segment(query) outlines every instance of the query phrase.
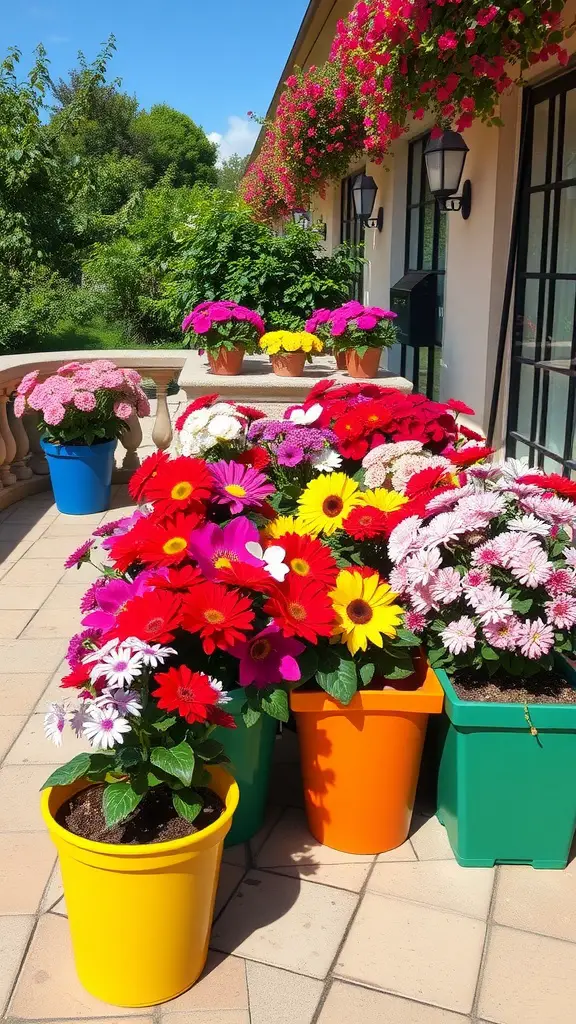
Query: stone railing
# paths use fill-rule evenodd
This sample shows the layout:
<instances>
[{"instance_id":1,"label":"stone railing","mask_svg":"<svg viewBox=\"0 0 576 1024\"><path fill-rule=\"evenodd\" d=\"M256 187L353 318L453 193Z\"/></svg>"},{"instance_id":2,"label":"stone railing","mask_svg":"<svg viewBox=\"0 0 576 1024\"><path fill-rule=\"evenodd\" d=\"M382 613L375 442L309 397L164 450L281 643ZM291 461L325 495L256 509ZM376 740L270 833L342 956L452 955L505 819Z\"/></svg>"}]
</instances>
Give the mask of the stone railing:
<instances>
[{"instance_id":1,"label":"stone railing","mask_svg":"<svg viewBox=\"0 0 576 1024\"><path fill-rule=\"evenodd\" d=\"M138 466L142 458L155 450L169 449L173 435L172 421L182 405L201 395L219 391L223 400L234 400L257 406L271 416L279 416L288 405L303 401L312 385L319 379L331 378L343 383L351 381L348 376L336 371L333 358L326 356L318 358L305 369L304 377L284 378L274 375L267 358L255 356L245 359L243 373L236 377L216 376L210 373L205 359L192 350L100 350L91 351L27 354L0 357L0 510L29 494L49 487L48 468L39 440L36 414L28 414L21 419L15 418L11 397L24 375L33 370L38 370L42 379L56 372L59 366L72 360L83 361L109 357L121 367L137 369L143 377L152 379L156 386L156 399L151 400L151 416L143 421L133 415L118 447L114 480L125 481ZM413 390L411 382L381 370L379 382L406 392ZM177 395L167 397L168 384L176 379L180 389Z\"/></svg>"}]
</instances>

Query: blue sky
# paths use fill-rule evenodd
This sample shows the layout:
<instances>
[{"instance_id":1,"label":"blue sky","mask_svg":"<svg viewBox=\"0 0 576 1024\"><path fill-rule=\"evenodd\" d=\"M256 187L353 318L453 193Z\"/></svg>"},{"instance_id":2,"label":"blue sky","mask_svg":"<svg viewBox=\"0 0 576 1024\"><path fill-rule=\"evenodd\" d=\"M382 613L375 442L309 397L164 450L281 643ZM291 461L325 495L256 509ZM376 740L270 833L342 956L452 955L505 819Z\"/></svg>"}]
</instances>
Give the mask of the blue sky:
<instances>
[{"instance_id":1,"label":"blue sky","mask_svg":"<svg viewBox=\"0 0 576 1024\"><path fill-rule=\"evenodd\" d=\"M37 0L0 0L0 54L14 44L23 52L22 69L28 69L35 44L42 42L47 47L54 79L65 75L75 64L79 48L91 60L111 31L117 37L117 50L111 65L112 77L121 77L123 90L136 94L143 107L163 101L187 113L208 132L221 136L221 156L234 152L248 153L259 128L245 118L248 110L264 115L307 6L307 0Z\"/></svg>"}]
</instances>

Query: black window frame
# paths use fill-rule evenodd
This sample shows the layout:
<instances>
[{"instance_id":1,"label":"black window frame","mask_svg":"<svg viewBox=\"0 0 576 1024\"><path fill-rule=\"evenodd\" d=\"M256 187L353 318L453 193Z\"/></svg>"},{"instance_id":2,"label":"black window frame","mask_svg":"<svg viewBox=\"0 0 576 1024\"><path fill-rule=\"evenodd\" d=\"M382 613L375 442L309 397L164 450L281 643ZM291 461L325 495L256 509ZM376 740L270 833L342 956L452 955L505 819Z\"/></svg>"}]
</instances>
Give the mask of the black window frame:
<instances>
[{"instance_id":1,"label":"black window frame","mask_svg":"<svg viewBox=\"0 0 576 1024\"><path fill-rule=\"evenodd\" d=\"M359 257L364 258L365 236L366 227L364 222L356 213L352 191L353 182L359 174L365 173L365 168L361 168L345 178L341 182L340 242L350 244ZM354 277L350 292L350 298L364 303L364 263L361 263L359 271Z\"/></svg>"}]
</instances>

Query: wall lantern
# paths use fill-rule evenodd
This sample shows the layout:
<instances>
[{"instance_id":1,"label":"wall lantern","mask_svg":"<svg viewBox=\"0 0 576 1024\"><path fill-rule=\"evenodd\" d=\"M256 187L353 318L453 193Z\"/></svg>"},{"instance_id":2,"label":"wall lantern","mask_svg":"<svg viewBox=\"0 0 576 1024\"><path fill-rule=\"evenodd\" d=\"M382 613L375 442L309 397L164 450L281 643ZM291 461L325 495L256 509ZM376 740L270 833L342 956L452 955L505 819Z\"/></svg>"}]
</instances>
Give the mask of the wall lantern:
<instances>
[{"instance_id":1,"label":"wall lantern","mask_svg":"<svg viewBox=\"0 0 576 1024\"><path fill-rule=\"evenodd\" d=\"M372 177L362 173L356 176L352 184L352 193L356 215L366 227L373 228L377 228L380 233L383 226L384 210L382 206L379 207L376 217L372 217L377 193L377 187L376 183Z\"/></svg>"},{"instance_id":2,"label":"wall lantern","mask_svg":"<svg viewBox=\"0 0 576 1024\"><path fill-rule=\"evenodd\" d=\"M298 208L293 211L292 215L294 224L305 230L313 228L324 241L326 241L327 235L327 226L322 218L313 223L311 213L303 208Z\"/></svg>"},{"instance_id":3,"label":"wall lantern","mask_svg":"<svg viewBox=\"0 0 576 1024\"><path fill-rule=\"evenodd\" d=\"M460 133L447 129L440 137L430 139L425 149L424 154L430 191L437 200L443 212L461 212L464 220L470 216L472 192L469 179L464 182L461 195L456 197L461 181L468 148Z\"/></svg>"}]
</instances>

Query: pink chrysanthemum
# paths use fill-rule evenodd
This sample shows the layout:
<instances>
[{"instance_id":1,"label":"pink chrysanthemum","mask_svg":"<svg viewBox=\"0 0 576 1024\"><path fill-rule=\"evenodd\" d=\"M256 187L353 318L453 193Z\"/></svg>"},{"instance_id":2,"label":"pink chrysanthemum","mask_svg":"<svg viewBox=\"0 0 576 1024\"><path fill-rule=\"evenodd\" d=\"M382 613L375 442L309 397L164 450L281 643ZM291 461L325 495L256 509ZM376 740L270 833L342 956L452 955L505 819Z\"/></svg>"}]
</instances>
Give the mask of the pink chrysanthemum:
<instances>
[{"instance_id":1,"label":"pink chrysanthemum","mask_svg":"<svg viewBox=\"0 0 576 1024\"><path fill-rule=\"evenodd\" d=\"M69 569L75 566L78 567L85 562L90 560L89 558L93 543L91 539L89 539L79 546L66 560L64 564L64 568Z\"/></svg>"},{"instance_id":2,"label":"pink chrysanthemum","mask_svg":"<svg viewBox=\"0 0 576 1024\"><path fill-rule=\"evenodd\" d=\"M418 539L419 529L422 524L422 520L417 516L410 516L405 519L392 530L389 540L388 554L392 562L396 563L401 561L411 552L418 549L419 545Z\"/></svg>"},{"instance_id":3,"label":"pink chrysanthemum","mask_svg":"<svg viewBox=\"0 0 576 1024\"><path fill-rule=\"evenodd\" d=\"M396 593L401 594L406 588L408 584L408 570L405 564L400 566L395 566L390 572L388 576L388 582L392 590Z\"/></svg>"},{"instance_id":4,"label":"pink chrysanthemum","mask_svg":"<svg viewBox=\"0 0 576 1024\"><path fill-rule=\"evenodd\" d=\"M564 558L568 566L572 568L576 569L576 547L568 547L564 552Z\"/></svg>"},{"instance_id":5,"label":"pink chrysanthemum","mask_svg":"<svg viewBox=\"0 0 576 1024\"><path fill-rule=\"evenodd\" d=\"M96 408L96 399L94 394L89 391L77 391L73 397L73 404L79 411L90 412Z\"/></svg>"},{"instance_id":6,"label":"pink chrysanthemum","mask_svg":"<svg viewBox=\"0 0 576 1024\"><path fill-rule=\"evenodd\" d=\"M466 600L474 609L479 617L482 625L495 624L502 622L513 613L511 598L498 587L487 584L482 587L466 591Z\"/></svg>"},{"instance_id":7,"label":"pink chrysanthemum","mask_svg":"<svg viewBox=\"0 0 576 1024\"><path fill-rule=\"evenodd\" d=\"M466 616L462 616L461 618L447 626L440 634L444 645L449 652L454 655L458 655L470 649L473 649L476 643L476 629L472 620Z\"/></svg>"},{"instance_id":8,"label":"pink chrysanthemum","mask_svg":"<svg viewBox=\"0 0 576 1024\"><path fill-rule=\"evenodd\" d=\"M576 575L569 569L564 569L560 568L552 572L546 582L546 591L553 597L558 597L571 592L576 588Z\"/></svg>"},{"instance_id":9,"label":"pink chrysanthemum","mask_svg":"<svg viewBox=\"0 0 576 1024\"><path fill-rule=\"evenodd\" d=\"M457 600L462 595L462 582L459 574L455 568L451 567L446 567L439 570L431 584L431 593L435 600L442 604L450 604Z\"/></svg>"},{"instance_id":10,"label":"pink chrysanthemum","mask_svg":"<svg viewBox=\"0 0 576 1024\"><path fill-rule=\"evenodd\" d=\"M439 606L433 596L429 586L419 585L415 585L410 587L409 593L410 599L415 610L423 613L427 613L432 610L437 610Z\"/></svg>"},{"instance_id":11,"label":"pink chrysanthemum","mask_svg":"<svg viewBox=\"0 0 576 1024\"><path fill-rule=\"evenodd\" d=\"M441 553L437 547L421 549L408 557L406 564L408 572L408 579L411 585L427 585L434 579L437 571L441 565L442 561Z\"/></svg>"},{"instance_id":12,"label":"pink chrysanthemum","mask_svg":"<svg viewBox=\"0 0 576 1024\"><path fill-rule=\"evenodd\" d=\"M576 599L565 594L555 598L545 604L548 617L556 628L563 629L568 629L576 625Z\"/></svg>"},{"instance_id":13,"label":"pink chrysanthemum","mask_svg":"<svg viewBox=\"0 0 576 1024\"><path fill-rule=\"evenodd\" d=\"M552 572L553 568L544 550L538 546L534 548L514 553L510 561L510 569L515 578L524 585L530 588L535 588L546 583Z\"/></svg>"},{"instance_id":14,"label":"pink chrysanthemum","mask_svg":"<svg viewBox=\"0 0 576 1024\"><path fill-rule=\"evenodd\" d=\"M513 650L517 645L520 633L519 634L520 621L516 616L512 615L498 623L488 623L483 626L483 632L489 644L496 649L509 650Z\"/></svg>"},{"instance_id":15,"label":"pink chrysanthemum","mask_svg":"<svg viewBox=\"0 0 576 1024\"><path fill-rule=\"evenodd\" d=\"M426 617L423 613L413 610L407 610L405 614L405 625L407 629L414 633L421 633L426 624Z\"/></svg>"},{"instance_id":16,"label":"pink chrysanthemum","mask_svg":"<svg viewBox=\"0 0 576 1024\"><path fill-rule=\"evenodd\" d=\"M468 531L469 527L464 516L459 515L456 511L441 513L431 520L429 524L422 529L420 533L420 542L429 545L445 545Z\"/></svg>"},{"instance_id":17,"label":"pink chrysanthemum","mask_svg":"<svg viewBox=\"0 0 576 1024\"><path fill-rule=\"evenodd\" d=\"M219 461L210 467L215 483L216 501L221 504L228 504L232 515L238 515L245 507L258 506L275 490L264 474L252 468L233 461L229 462Z\"/></svg>"},{"instance_id":18,"label":"pink chrysanthemum","mask_svg":"<svg viewBox=\"0 0 576 1024\"><path fill-rule=\"evenodd\" d=\"M530 659L535 660L540 658L547 654L552 649L554 642L554 631L552 626L547 624L540 618L533 620L528 620L520 625L518 642L521 652Z\"/></svg>"},{"instance_id":19,"label":"pink chrysanthemum","mask_svg":"<svg viewBox=\"0 0 576 1024\"><path fill-rule=\"evenodd\" d=\"M484 586L490 579L488 567L482 566L483 567L470 569L470 571L462 578L462 586L464 590L471 588L476 588Z\"/></svg>"}]
</instances>

